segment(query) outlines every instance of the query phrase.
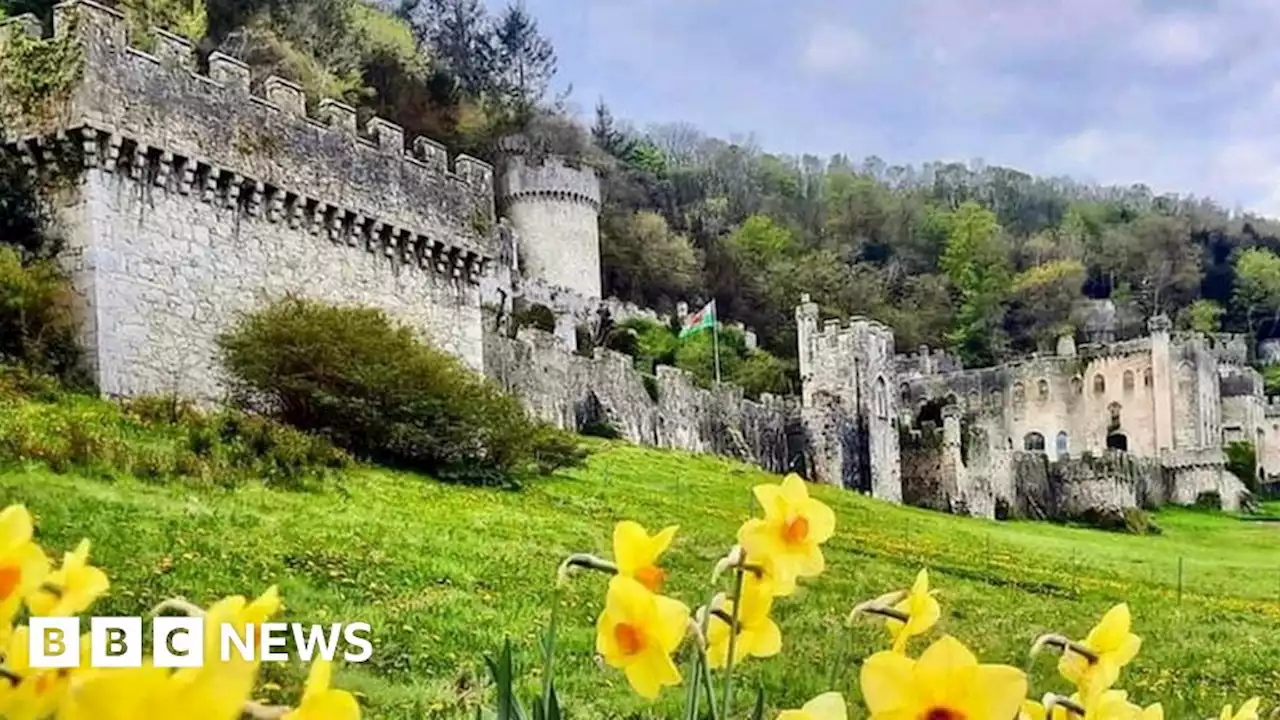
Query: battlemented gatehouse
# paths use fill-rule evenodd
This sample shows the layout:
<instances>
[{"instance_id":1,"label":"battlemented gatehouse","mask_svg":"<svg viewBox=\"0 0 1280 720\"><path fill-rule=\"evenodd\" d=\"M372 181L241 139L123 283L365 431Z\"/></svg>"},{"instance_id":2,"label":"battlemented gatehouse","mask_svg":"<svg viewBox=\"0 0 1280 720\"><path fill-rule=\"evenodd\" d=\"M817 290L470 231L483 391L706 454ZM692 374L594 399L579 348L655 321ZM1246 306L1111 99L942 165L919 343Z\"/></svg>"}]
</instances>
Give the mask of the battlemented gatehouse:
<instances>
[{"instance_id":1,"label":"battlemented gatehouse","mask_svg":"<svg viewBox=\"0 0 1280 720\"><path fill-rule=\"evenodd\" d=\"M212 402L224 393L214 339L239 313L286 294L377 307L521 397L533 414L566 429L608 423L627 439L654 446L722 454L899 502L982 516L1070 517L1086 510L1194 502L1209 493L1235 508L1244 488L1225 468L1224 442L1254 441L1263 471L1280 473L1280 406L1266 403L1243 337L1174 333L1164 318L1152 318L1149 337L1117 343L1099 335L1079 347L1064 337L1056 354L972 371L939 350L898 355L893 330L872 320L824 321L806 297L796 311L802 396L747 398L733 385L701 389L686 372L665 366L646 377L626 355L600 348L578 352L578 331L605 316L615 321L656 312L602 297L599 242L600 181L590 168L521 152L518 141L505 148L497 168L426 138L406 138L401 127L330 99L311 104L298 85L280 77L253 79L248 65L220 52L201 58L187 40L155 28L146 39L131 37L124 15L89 0L72 0L56 6L51 37L31 15L0 24L0 42L65 43L79 63L72 84L4 121L4 148L21 155L34 175L62 180L46 184L54 232L65 239L83 345L100 391L111 397L173 392ZM556 318L551 333L512 325L514 310L533 304L547 307Z\"/></svg>"}]
</instances>

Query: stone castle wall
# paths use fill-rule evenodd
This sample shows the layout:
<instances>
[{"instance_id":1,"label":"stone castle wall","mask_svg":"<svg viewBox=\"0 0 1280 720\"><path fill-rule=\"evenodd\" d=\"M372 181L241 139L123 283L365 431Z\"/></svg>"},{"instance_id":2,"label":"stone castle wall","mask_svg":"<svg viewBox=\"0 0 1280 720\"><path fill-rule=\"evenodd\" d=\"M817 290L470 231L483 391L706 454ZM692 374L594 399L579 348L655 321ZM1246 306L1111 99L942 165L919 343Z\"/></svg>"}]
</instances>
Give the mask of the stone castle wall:
<instances>
[{"instance_id":1,"label":"stone castle wall","mask_svg":"<svg viewBox=\"0 0 1280 720\"><path fill-rule=\"evenodd\" d=\"M793 400L766 395L758 402L744 398L740 387L725 385L711 391L696 386L688 372L665 366L658 366L656 376L647 379L635 369L632 357L605 349L596 349L592 358L572 353L552 334L525 327L514 339L487 332L484 337L486 374L504 388L521 396L534 415L559 427L577 430L596 423L609 423L627 440L652 446L725 455L751 462L778 473L800 468L806 453L799 421L799 408Z\"/></svg>"},{"instance_id":2,"label":"stone castle wall","mask_svg":"<svg viewBox=\"0 0 1280 720\"><path fill-rule=\"evenodd\" d=\"M55 34L72 38L83 51L83 77L51 115L9 128L9 142L36 167L45 167L56 154L82 167L80 181L58 195L57 229L66 236L89 358L103 391L112 394L178 391L206 398L219 392L212 340L238 312L287 293L381 308L479 369L483 366L478 282L494 256L492 169L465 155L450 161L442 146L419 137L407 154L403 130L377 117L358 128L354 109L332 101L321 102L318 118L308 117L300 88L276 77L264 82L262 97L250 94L248 67L217 52L209 58L209 75L196 74L194 49L182 39L157 30L155 55L131 48L125 18L114 10L80 0L56 7Z\"/></svg>"}]
</instances>

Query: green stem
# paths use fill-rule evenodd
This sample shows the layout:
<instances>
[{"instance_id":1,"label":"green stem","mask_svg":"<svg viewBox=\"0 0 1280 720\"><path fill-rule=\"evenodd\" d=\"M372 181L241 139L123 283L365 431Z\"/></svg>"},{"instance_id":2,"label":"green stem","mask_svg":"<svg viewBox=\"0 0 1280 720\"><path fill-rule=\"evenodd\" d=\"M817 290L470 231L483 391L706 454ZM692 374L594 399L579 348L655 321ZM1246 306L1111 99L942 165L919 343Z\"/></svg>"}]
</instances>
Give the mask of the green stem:
<instances>
[{"instance_id":1,"label":"green stem","mask_svg":"<svg viewBox=\"0 0 1280 720\"><path fill-rule=\"evenodd\" d=\"M737 640L739 632L739 620L742 601L742 595L745 573L742 567L745 563L746 555L744 550L740 563L735 569L735 581L733 597L734 608L732 615L732 621L729 625L728 651L725 670L723 699L721 706L725 718L729 717L731 708L734 664Z\"/></svg>"},{"instance_id":2,"label":"green stem","mask_svg":"<svg viewBox=\"0 0 1280 720\"><path fill-rule=\"evenodd\" d=\"M712 697L709 675L709 666L704 648L699 647L695 655L694 666L694 672L687 697L687 720L697 720L699 705L699 686L705 682L713 719L715 715L714 703L710 701ZM706 610L700 624L701 635L704 639L708 638L708 633L712 606L716 595L716 590L713 586L705 606Z\"/></svg>"},{"instance_id":3,"label":"green stem","mask_svg":"<svg viewBox=\"0 0 1280 720\"><path fill-rule=\"evenodd\" d=\"M543 643L543 679L542 696L543 718L550 718L553 687L554 657L558 614L562 591L557 586L553 593L550 619L546 635Z\"/></svg>"},{"instance_id":4,"label":"green stem","mask_svg":"<svg viewBox=\"0 0 1280 720\"><path fill-rule=\"evenodd\" d=\"M718 713L716 708L713 687L711 679L709 664L704 653L700 663L701 683L705 689L706 696L711 719L716 720L721 717Z\"/></svg>"}]
</instances>

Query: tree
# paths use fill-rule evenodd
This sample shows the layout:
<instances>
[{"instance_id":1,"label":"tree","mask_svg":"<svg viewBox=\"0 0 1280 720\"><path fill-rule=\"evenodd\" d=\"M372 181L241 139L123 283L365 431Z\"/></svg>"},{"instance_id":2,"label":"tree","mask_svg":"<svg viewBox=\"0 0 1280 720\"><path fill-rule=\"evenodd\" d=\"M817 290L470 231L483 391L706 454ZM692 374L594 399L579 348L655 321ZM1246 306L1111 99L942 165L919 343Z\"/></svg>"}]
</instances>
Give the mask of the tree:
<instances>
[{"instance_id":1,"label":"tree","mask_svg":"<svg viewBox=\"0 0 1280 720\"><path fill-rule=\"evenodd\" d=\"M411 22L419 39L431 49L433 58L440 68L452 75L461 90L471 97L479 97L494 87L496 50L492 22L482 2L478 0L411 0L402 5L400 14Z\"/></svg>"},{"instance_id":2,"label":"tree","mask_svg":"<svg viewBox=\"0 0 1280 720\"><path fill-rule=\"evenodd\" d=\"M687 238L671 231L663 217L654 212L640 212L629 216L611 215L604 218L601 244L603 273L606 292L644 305L672 307L675 302L697 293L701 266L700 259Z\"/></svg>"},{"instance_id":3,"label":"tree","mask_svg":"<svg viewBox=\"0 0 1280 720\"><path fill-rule=\"evenodd\" d=\"M601 97L597 103L595 110L595 121L591 129L592 139L599 148L618 160L627 160L637 144L617 127L613 115Z\"/></svg>"},{"instance_id":4,"label":"tree","mask_svg":"<svg viewBox=\"0 0 1280 720\"><path fill-rule=\"evenodd\" d=\"M1205 333L1214 333L1221 331L1221 319L1226 310L1221 305L1213 301L1199 298L1185 309L1180 319L1183 326L1193 331Z\"/></svg>"},{"instance_id":5,"label":"tree","mask_svg":"<svg viewBox=\"0 0 1280 720\"><path fill-rule=\"evenodd\" d=\"M967 363L977 365L988 364L995 359L1003 342L1001 326L1005 312L1005 299L1009 288L1010 270L1000 228L993 213L972 201L966 201L959 205L953 216L945 250L941 259L941 266L958 296L959 304L953 329L947 336L948 341Z\"/></svg>"},{"instance_id":6,"label":"tree","mask_svg":"<svg viewBox=\"0 0 1280 720\"><path fill-rule=\"evenodd\" d=\"M1037 348L1047 349L1057 337L1074 330L1072 314L1081 298L1081 288L1087 275L1083 264L1076 260L1053 260L1029 269L1018 275L1012 283L1011 292L1013 303L1010 314L1010 325L1013 337L1033 340Z\"/></svg>"},{"instance_id":7,"label":"tree","mask_svg":"<svg viewBox=\"0 0 1280 720\"><path fill-rule=\"evenodd\" d=\"M1245 311L1248 330L1252 332L1256 329L1255 320L1258 314L1271 314L1272 329L1280 318L1280 256L1264 248L1251 248L1241 253L1235 262L1236 282L1234 302Z\"/></svg>"},{"instance_id":8,"label":"tree","mask_svg":"<svg viewBox=\"0 0 1280 720\"><path fill-rule=\"evenodd\" d=\"M537 22L528 13L520 1L507 6L494 25L494 69L498 86L516 117L525 117L544 96L549 84L557 69L557 57L552 43L539 33Z\"/></svg>"}]
</instances>

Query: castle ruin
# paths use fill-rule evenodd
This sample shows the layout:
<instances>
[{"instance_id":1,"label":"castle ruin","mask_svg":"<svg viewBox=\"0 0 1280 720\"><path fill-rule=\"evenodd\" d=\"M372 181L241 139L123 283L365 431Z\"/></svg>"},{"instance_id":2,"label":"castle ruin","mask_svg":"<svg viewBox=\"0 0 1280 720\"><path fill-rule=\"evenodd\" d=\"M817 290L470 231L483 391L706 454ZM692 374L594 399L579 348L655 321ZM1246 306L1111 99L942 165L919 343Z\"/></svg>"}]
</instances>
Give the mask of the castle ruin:
<instances>
[{"instance_id":1,"label":"castle ruin","mask_svg":"<svg viewBox=\"0 0 1280 720\"><path fill-rule=\"evenodd\" d=\"M600 348L580 353L576 329L605 312L616 320L658 314L601 296L599 231L600 183L592 170L510 149L498 170L425 138L406 138L401 127L330 99L310 106L298 85L274 76L254 85L247 65L220 52L201 60L187 40L154 28L143 51L121 13L88 0L72 0L55 7L53 38L29 15L0 24L0 42L68 43L80 56L80 73L69 86L5 121L5 148L21 155L34 175L73 180L47 184L54 232L63 237L90 371L108 397L170 392L215 401L223 391L214 338L240 314L286 294L377 307L524 399L532 414L566 429L608 423L628 440L660 447L723 454L883 498L976 515L1070 516L1084 508L1193 502L1205 492L1218 493L1227 507L1237 506L1243 486L1224 469L1222 443L1241 438L1255 442L1265 470L1280 472L1280 406L1265 403L1258 374L1245 366L1244 338L1173 333L1160 317L1143 340L1083 345L1065 337L1056 355L971 371L940 350L898 356L892 329L868 319L820 322L818 307L805 299L796 311L802 396L749 399L731 385L700 389L687 372L665 366L646 377L626 355ZM534 304L548 307L555 316L554 332L510 326L515 308Z\"/></svg>"}]
</instances>

